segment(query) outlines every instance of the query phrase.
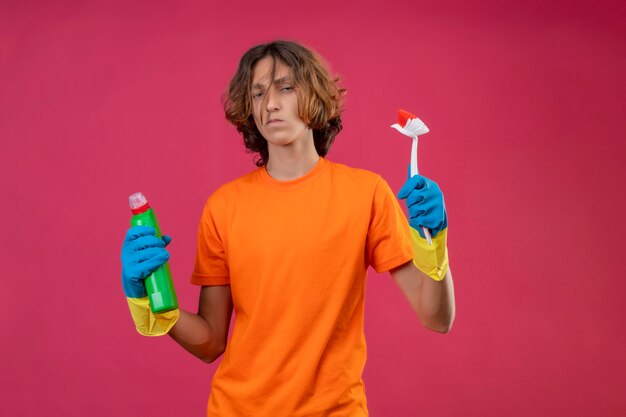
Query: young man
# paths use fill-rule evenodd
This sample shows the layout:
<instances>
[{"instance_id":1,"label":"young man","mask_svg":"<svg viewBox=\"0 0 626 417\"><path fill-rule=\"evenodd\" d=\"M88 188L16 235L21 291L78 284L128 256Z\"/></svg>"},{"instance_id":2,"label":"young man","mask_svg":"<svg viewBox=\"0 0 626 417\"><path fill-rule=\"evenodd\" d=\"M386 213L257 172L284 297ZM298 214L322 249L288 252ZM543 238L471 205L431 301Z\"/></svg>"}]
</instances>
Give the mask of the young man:
<instances>
[{"instance_id":1,"label":"young man","mask_svg":"<svg viewBox=\"0 0 626 417\"><path fill-rule=\"evenodd\" d=\"M208 408L208 416L368 416L362 376L366 355L363 327L365 276L370 265L378 272L389 271L427 329L447 333L454 319L454 295L446 248L447 220L441 192L434 182L418 175L408 179L398 196L407 201L410 219L408 223L388 185L379 175L334 163L324 158L341 127L342 91L315 53L295 43L280 41L253 47L242 58L229 88L225 106L226 116L243 136L246 147L258 154L256 170L219 188L209 197L200 222L196 262L191 282L201 286L198 314L180 310L155 316L150 313L142 288L143 279L170 258L165 247L170 238L156 238L152 228L138 227L129 229L122 252L123 283L138 331L148 335L169 334L178 344L207 363L225 354L214 378ZM422 226L428 227L433 235L432 246L420 235ZM227 344L227 337L233 307L236 314L233 333Z\"/></svg>"}]
</instances>

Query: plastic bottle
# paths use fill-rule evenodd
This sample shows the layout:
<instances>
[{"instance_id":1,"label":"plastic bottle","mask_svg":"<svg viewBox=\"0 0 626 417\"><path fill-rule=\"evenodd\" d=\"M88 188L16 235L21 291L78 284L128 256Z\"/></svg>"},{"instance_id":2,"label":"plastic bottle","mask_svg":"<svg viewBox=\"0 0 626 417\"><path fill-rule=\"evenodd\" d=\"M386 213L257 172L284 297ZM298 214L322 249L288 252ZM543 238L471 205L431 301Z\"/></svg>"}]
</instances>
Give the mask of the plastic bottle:
<instances>
[{"instance_id":1,"label":"plastic bottle","mask_svg":"<svg viewBox=\"0 0 626 417\"><path fill-rule=\"evenodd\" d=\"M169 264L167 262L145 279L145 284L152 313L161 313L179 308L178 307L178 302L171 275ZM149 226L155 229L157 237L162 237L161 232L156 217L145 196L140 192L132 194L129 198L129 203L131 211L133 215L131 219L131 226Z\"/></svg>"}]
</instances>

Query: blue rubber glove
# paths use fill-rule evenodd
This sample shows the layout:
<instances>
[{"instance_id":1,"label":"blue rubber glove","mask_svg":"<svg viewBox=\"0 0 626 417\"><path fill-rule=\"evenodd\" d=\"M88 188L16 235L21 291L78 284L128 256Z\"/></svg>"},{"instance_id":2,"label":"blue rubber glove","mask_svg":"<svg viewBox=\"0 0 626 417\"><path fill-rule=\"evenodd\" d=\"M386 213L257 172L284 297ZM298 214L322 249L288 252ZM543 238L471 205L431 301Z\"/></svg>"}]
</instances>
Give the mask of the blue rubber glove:
<instances>
[{"instance_id":1,"label":"blue rubber glove","mask_svg":"<svg viewBox=\"0 0 626 417\"><path fill-rule=\"evenodd\" d=\"M424 238L422 227L423 226L431 230L432 237L434 237L441 231L446 228L448 224L446 211L442 193L438 185L433 181L421 175L415 175L407 180L397 195L400 200L405 199L405 203L407 207L409 216L409 223L412 228L418 231L419 235Z\"/></svg>"},{"instance_id":2,"label":"blue rubber glove","mask_svg":"<svg viewBox=\"0 0 626 417\"><path fill-rule=\"evenodd\" d=\"M165 334L172 328L179 318L179 309L172 310L164 313L155 314L151 312L149 301L145 287L144 280L153 272L166 263L170 256L165 248L171 241L170 236L156 237L154 228L146 226L134 226L129 229L126 235L122 249L121 257L122 265L122 282L128 305L136 328L139 333L146 336L161 336Z\"/></svg>"},{"instance_id":3,"label":"blue rubber glove","mask_svg":"<svg viewBox=\"0 0 626 417\"><path fill-rule=\"evenodd\" d=\"M170 257L169 253L165 248L172 239L168 236L161 238L155 237L155 229L147 226L134 226L128 230L123 244L121 256L122 266L122 282L125 295L130 298L142 298L147 296L144 281L149 275L165 263Z\"/></svg>"},{"instance_id":4,"label":"blue rubber glove","mask_svg":"<svg viewBox=\"0 0 626 417\"><path fill-rule=\"evenodd\" d=\"M409 178L398 193L398 198L405 200L409 215L410 234L413 251L413 261L417 268L436 281L443 280L449 268L447 245L447 228L448 224L446 211L442 193L439 187L434 181L420 175L416 175ZM422 226L431 230L432 241L430 245L426 240L422 230Z\"/></svg>"}]
</instances>

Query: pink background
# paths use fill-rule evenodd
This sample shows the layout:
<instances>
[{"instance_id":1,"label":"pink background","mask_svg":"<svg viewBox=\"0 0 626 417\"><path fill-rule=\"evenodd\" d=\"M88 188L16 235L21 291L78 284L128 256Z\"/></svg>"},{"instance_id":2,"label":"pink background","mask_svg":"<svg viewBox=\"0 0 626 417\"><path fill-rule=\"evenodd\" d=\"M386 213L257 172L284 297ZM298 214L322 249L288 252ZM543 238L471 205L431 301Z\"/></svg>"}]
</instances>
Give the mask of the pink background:
<instances>
[{"instance_id":1,"label":"pink background","mask_svg":"<svg viewBox=\"0 0 626 417\"><path fill-rule=\"evenodd\" d=\"M181 349L170 338L146 339L134 331L121 288L119 253L129 218L126 196L141 189L153 204L165 231L173 236L171 265L182 307L194 311L199 289L188 284L194 258L196 228L204 201L217 186L252 169L252 156L244 152L240 137L224 119L219 99L243 52L252 45L279 37L299 40L322 53L349 90L343 130L329 156L331 160L377 171L397 190L403 184L411 143L391 129L397 106L416 112L432 130L420 143L420 171L438 182L444 191L450 219L449 245L457 295L457 317L451 334L441 335L424 330L390 277L369 274L366 316L369 358L364 377L372 416L624 416L625 350L624 181L625 177L626 39L623 1L438 2L389 0L368 5L363 2L270 3L257 1L223 2L0 2L0 216L2 220L0 310L3 319L0 382L0 414L4 416L203 416L216 363L207 366Z\"/></svg>"}]
</instances>

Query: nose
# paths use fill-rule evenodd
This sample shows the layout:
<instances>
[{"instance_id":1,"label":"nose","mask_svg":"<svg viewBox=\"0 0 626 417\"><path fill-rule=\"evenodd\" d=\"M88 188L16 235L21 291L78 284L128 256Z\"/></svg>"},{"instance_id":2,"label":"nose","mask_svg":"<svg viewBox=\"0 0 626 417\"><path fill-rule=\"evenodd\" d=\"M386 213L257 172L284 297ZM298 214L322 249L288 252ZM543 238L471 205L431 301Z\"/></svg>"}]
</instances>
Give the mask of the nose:
<instances>
[{"instance_id":1,"label":"nose","mask_svg":"<svg viewBox=\"0 0 626 417\"><path fill-rule=\"evenodd\" d=\"M269 88L266 94L267 94L267 100L265 105L266 109L266 111L271 112L275 111L279 109L279 101L278 96L274 90L273 88Z\"/></svg>"}]
</instances>

